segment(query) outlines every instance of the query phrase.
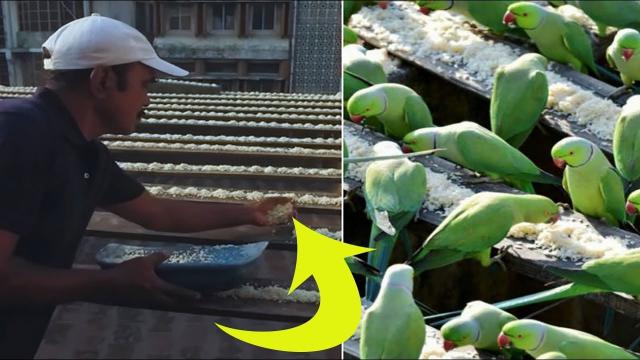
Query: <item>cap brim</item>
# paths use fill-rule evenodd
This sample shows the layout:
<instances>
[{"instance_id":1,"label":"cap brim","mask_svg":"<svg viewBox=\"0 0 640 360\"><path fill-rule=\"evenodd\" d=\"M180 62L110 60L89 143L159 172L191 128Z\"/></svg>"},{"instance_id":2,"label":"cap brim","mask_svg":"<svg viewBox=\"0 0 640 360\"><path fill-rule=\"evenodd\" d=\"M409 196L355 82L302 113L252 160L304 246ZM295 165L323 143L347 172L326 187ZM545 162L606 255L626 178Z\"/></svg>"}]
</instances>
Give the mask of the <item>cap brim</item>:
<instances>
[{"instance_id":1,"label":"cap brim","mask_svg":"<svg viewBox=\"0 0 640 360\"><path fill-rule=\"evenodd\" d=\"M189 74L189 72L181 68L159 58L152 58L154 59L141 60L140 62L157 70L166 74L174 76L185 76Z\"/></svg>"}]
</instances>

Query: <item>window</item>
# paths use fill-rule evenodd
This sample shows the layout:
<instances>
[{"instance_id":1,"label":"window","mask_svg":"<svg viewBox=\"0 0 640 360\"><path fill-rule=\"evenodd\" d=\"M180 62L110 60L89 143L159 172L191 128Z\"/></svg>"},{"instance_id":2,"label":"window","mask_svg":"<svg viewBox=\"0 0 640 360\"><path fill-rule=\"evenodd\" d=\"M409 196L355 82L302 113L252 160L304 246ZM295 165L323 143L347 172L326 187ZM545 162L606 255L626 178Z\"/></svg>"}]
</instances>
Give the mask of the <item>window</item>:
<instances>
[{"instance_id":1,"label":"window","mask_svg":"<svg viewBox=\"0 0 640 360\"><path fill-rule=\"evenodd\" d=\"M247 66L247 72L250 74L261 74L278 75L280 71L280 62L249 62Z\"/></svg>"},{"instance_id":2,"label":"window","mask_svg":"<svg viewBox=\"0 0 640 360\"><path fill-rule=\"evenodd\" d=\"M238 74L238 62L229 61L219 62L212 62L210 61L205 63L205 73L230 74Z\"/></svg>"},{"instance_id":3,"label":"window","mask_svg":"<svg viewBox=\"0 0 640 360\"><path fill-rule=\"evenodd\" d=\"M194 28L193 13L193 4L171 4L166 6L166 10L167 14L166 18L167 24L167 33L192 33Z\"/></svg>"},{"instance_id":4,"label":"window","mask_svg":"<svg viewBox=\"0 0 640 360\"><path fill-rule=\"evenodd\" d=\"M0 31L0 48L5 48L6 46L5 36L4 27L4 15L2 11L2 7L0 5L0 29L2 29L2 31ZM5 60L5 65L4 65L6 68L6 57Z\"/></svg>"},{"instance_id":5,"label":"window","mask_svg":"<svg viewBox=\"0 0 640 360\"><path fill-rule=\"evenodd\" d=\"M53 32L63 25L75 19L83 17L83 1L52 1L41 0L37 1L17 1L19 21L19 31Z\"/></svg>"},{"instance_id":6,"label":"window","mask_svg":"<svg viewBox=\"0 0 640 360\"><path fill-rule=\"evenodd\" d=\"M236 29L236 15L238 12L238 4L234 3L214 3L210 4L207 4L207 29L209 33L232 32Z\"/></svg>"},{"instance_id":7,"label":"window","mask_svg":"<svg viewBox=\"0 0 640 360\"><path fill-rule=\"evenodd\" d=\"M249 33L256 35L280 35L283 31L283 25L285 21L284 3L273 3L265 2L263 3L249 3L248 20L248 27Z\"/></svg>"},{"instance_id":8,"label":"window","mask_svg":"<svg viewBox=\"0 0 640 360\"><path fill-rule=\"evenodd\" d=\"M46 78L46 74L43 68L43 64L42 55L37 53L22 53L20 54L15 54L17 61L18 59L19 66L23 76L23 82L22 86L42 86Z\"/></svg>"},{"instance_id":9,"label":"window","mask_svg":"<svg viewBox=\"0 0 640 360\"><path fill-rule=\"evenodd\" d=\"M246 82L245 91L271 92L282 92L282 81L276 80L247 80Z\"/></svg>"},{"instance_id":10,"label":"window","mask_svg":"<svg viewBox=\"0 0 640 360\"><path fill-rule=\"evenodd\" d=\"M135 5L136 7L135 13L136 19L136 27L140 32L144 34L151 43L153 43L155 13L154 4L145 2L137 1Z\"/></svg>"},{"instance_id":11,"label":"window","mask_svg":"<svg viewBox=\"0 0 640 360\"><path fill-rule=\"evenodd\" d=\"M0 84L5 86L9 86L10 85L8 69L6 58L2 53L0 56Z\"/></svg>"},{"instance_id":12,"label":"window","mask_svg":"<svg viewBox=\"0 0 640 360\"><path fill-rule=\"evenodd\" d=\"M265 3L263 4L254 4L253 7L252 30L274 30L274 24L275 4Z\"/></svg>"}]
</instances>

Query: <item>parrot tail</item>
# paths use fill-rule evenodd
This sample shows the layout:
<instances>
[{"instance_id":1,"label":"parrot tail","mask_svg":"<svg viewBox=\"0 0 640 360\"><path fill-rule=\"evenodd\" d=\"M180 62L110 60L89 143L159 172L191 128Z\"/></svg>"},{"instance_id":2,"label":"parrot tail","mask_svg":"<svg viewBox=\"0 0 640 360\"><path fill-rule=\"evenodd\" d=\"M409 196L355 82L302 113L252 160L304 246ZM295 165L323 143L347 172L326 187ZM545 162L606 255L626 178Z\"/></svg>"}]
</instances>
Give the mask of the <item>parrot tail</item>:
<instances>
[{"instance_id":1,"label":"parrot tail","mask_svg":"<svg viewBox=\"0 0 640 360\"><path fill-rule=\"evenodd\" d=\"M594 292L601 291L592 287L582 285L574 283L570 283L558 287L532 294L516 298L495 303L492 305L504 310L529 305L544 302L563 299L571 297L578 296Z\"/></svg>"},{"instance_id":2,"label":"parrot tail","mask_svg":"<svg viewBox=\"0 0 640 360\"><path fill-rule=\"evenodd\" d=\"M551 174L544 171L540 171L542 172L533 180L531 181L538 183L556 185L560 186L562 182L561 178Z\"/></svg>"},{"instance_id":3,"label":"parrot tail","mask_svg":"<svg viewBox=\"0 0 640 360\"><path fill-rule=\"evenodd\" d=\"M397 235L392 236L382 231L374 224L372 224L371 234L370 238L369 247L376 249L376 250L368 254L368 264L377 269L383 274L388 266L391 255ZM377 296L380 289L381 283L371 278L367 278L366 283L365 298L373 302Z\"/></svg>"},{"instance_id":4,"label":"parrot tail","mask_svg":"<svg viewBox=\"0 0 640 360\"><path fill-rule=\"evenodd\" d=\"M571 283L536 293L523 296L516 298L491 304L503 310L544 302L563 299L595 292L600 291L599 289L574 283ZM440 325L457 316L462 313L462 310L458 310L424 317L424 319L428 321L431 326L435 326ZM440 321L432 322L435 320L439 320Z\"/></svg>"},{"instance_id":5,"label":"parrot tail","mask_svg":"<svg viewBox=\"0 0 640 360\"><path fill-rule=\"evenodd\" d=\"M440 250L433 250L421 255L419 259L412 258L406 263L414 268L414 273L416 277L424 271L442 267L464 259L468 254L459 251L438 249Z\"/></svg>"},{"instance_id":6,"label":"parrot tail","mask_svg":"<svg viewBox=\"0 0 640 360\"><path fill-rule=\"evenodd\" d=\"M509 183L518 189L529 194L534 194L536 193L534 188L531 182L527 180L523 180L517 179L519 180L513 179L509 179Z\"/></svg>"}]
</instances>

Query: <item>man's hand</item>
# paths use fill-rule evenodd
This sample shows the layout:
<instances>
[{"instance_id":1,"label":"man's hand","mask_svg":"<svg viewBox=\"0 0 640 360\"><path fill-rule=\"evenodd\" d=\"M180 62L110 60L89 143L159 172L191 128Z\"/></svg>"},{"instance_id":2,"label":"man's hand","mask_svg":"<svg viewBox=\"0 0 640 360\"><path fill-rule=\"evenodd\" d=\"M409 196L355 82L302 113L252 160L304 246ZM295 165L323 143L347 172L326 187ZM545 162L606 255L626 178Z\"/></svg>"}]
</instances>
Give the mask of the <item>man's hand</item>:
<instances>
[{"instance_id":1,"label":"man's hand","mask_svg":"<svg viewBox=\"0 0 640 360\"><path fill-rule=\"evenodd\" d=\"M156 267L169 257L169 255L158 252L143 257L139 257L126 261L111 269L105 270L105 282L106 287L105 291L104 300L144 305L154 304L166 306L170 306L186 302L198 300L201 297L199 293L194 291L171 284L159 278L155 272Z\"/></svg>"},{"instance_id":2,"label":"man's hand","mask_svg":"<svg viewBox=\"0 0 640 360\"><path fill-rule=\"evenodd\" d=\"M260 226L267 226L290 223L292 217L297 217L297 213L295 205L292 199L285 197L269 197L250 204L248 206L252 214L253 224Z\"/></svg>"}]
</instances>

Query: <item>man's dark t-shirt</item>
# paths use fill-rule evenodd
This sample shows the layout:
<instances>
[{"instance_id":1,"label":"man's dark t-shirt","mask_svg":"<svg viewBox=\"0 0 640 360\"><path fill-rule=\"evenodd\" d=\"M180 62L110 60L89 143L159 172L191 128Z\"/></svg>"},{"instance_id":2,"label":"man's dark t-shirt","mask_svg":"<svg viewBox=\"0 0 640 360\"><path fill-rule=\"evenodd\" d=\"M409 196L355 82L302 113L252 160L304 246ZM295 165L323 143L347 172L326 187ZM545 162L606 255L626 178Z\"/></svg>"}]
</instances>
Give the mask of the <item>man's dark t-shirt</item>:
<instances>
[{"instance_id":1,"label":"man's dark t-shirt","mask_svg":"<svg viewBox=\"0 0 640 360\"><path fill-rule=\"evenodd\" d=\"M0 229L12 232L19 236L14 254L37 264L59 268L70 268L78 245L95 208L129 201L142 194L143 186L123 172L111 157L107 148L97 140L87 141L69 112L55 93L42 87L31 98L0 100ZM1 344L9 338L16 337L14 324L7 326L9 322L26 323L31 314L29 310L20 313L0 310L0 355L2 355ZM43 334L29 334L39 338ZM41 319L43 312L38 311Z\"/></svg>"}]
</instances>

